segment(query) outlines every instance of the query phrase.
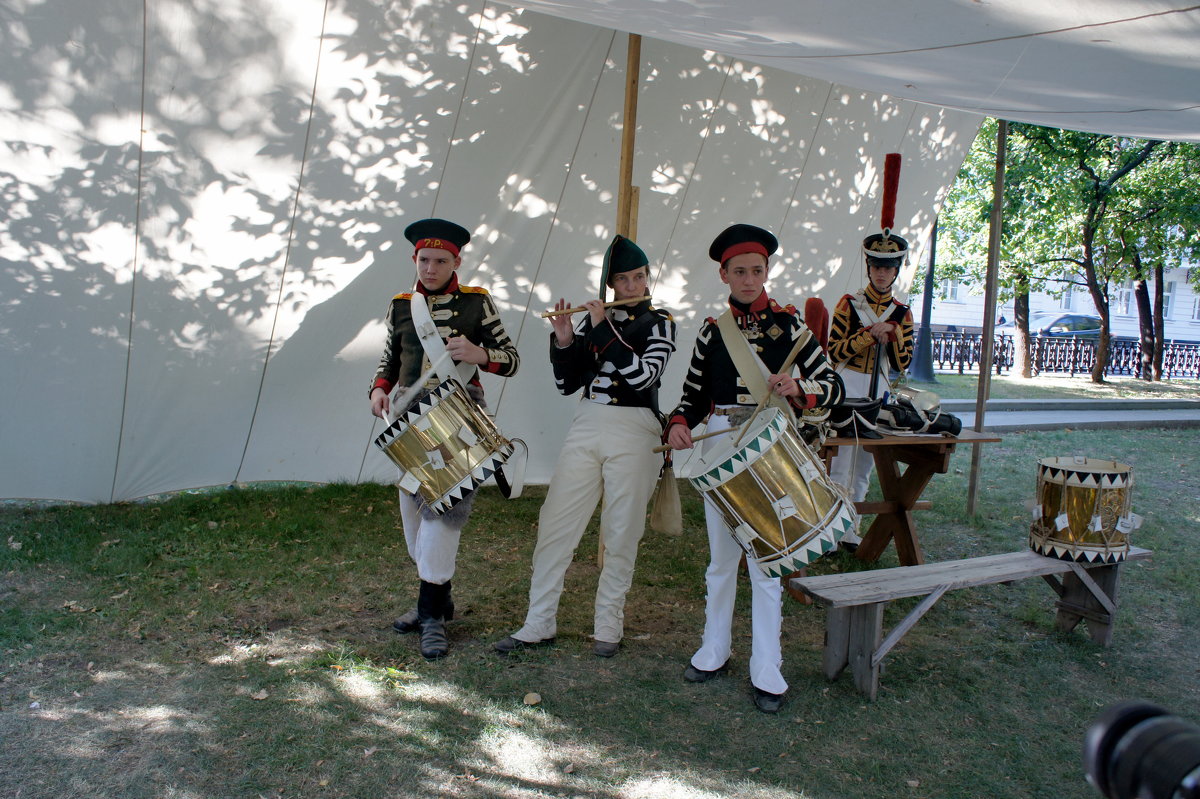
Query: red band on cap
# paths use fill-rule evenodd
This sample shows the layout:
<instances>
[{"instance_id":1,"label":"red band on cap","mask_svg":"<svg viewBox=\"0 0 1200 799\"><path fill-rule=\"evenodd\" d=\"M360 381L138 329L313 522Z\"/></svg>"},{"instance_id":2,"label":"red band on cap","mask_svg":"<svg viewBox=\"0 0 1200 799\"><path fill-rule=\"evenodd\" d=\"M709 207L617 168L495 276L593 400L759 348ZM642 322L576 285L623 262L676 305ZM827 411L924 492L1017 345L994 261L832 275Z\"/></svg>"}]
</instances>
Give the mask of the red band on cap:
<instances>
[{"instance_id":1,"label":"red band on cap","mask_svg":"<svg viewBox=\"0 0 1200 799\"><path fill-rule=\"evenodd\" d=\"M415 245L415 252L425 248L440 249L449 251L457 257L460 253L459 247L447 240L438 238L426 238L417 241Z\"/></svg>"},{"instance_id":2,"label":"red band on cap","mask_svg":"<svg viewBox=\"0 0 1200 799\"><path fill-rule=\"evenodd\" d=\"M759 242L755 241L745 241L733 245L726 249L722 254L720 261L722 265L734 256L749 252L759 253L765 257L769 258L769 254L765 246Z\"/></svg>"}]
</instances>

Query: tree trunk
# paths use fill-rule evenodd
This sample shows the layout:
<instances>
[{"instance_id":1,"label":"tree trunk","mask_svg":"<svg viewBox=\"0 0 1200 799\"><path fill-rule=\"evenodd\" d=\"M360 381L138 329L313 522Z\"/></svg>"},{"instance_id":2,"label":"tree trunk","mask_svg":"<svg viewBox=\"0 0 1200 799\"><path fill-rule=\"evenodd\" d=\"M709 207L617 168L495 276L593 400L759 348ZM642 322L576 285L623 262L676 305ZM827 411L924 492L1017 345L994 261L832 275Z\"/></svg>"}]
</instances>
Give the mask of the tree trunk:
<instances>
[{"instance_id":1,"label":"tree trunk","mask_svg":"<svg viewBox=\"0 0 1200 799\"><path fill-rule=\"evenodd\" d=\"M1164 312L1164 269L1161 262L1154 266L1155 286L1154 309L1154 319L1155 329L1159 332L1154 344L1153 367L1153 380L1161 382L1163 375L1163 352L1165 343Z\"/></svg>"},{"instance_id":2,"label":"tree trunk","mask_svg":"<svg viewBox=\"0 0 1200 799\"><path fill-rule=\"evenodd\" d=\"M1029 330L1029 303L1028 282L1023 276L1018 281L1015 288L1016 292L1014 299L1014 351L1013 374L1029 380L1032 376Z\"/></svg>"},{"instance_id":3,"label":"tree trunk","mask_svg":"<svg viewBox=\"0 0 1200 799\"><path fill-rule=\"evenodd\" d=\"M1134 293L1139 320L1139 335L1140 353L1138 375L1142 380L1153 381L1152 370L1155 341L1155 326L1150 302L1149 291L1140 254L1135 252L1133 256L1134 284Z\"/></svg>"}]
</instances>

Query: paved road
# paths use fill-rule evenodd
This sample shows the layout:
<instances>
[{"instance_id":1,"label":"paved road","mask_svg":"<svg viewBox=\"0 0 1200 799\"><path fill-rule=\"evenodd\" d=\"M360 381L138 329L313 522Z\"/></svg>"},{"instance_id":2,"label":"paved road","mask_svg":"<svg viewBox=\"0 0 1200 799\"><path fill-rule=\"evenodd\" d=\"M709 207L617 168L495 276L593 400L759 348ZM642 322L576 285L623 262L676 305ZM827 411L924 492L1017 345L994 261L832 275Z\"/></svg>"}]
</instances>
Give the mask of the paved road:
<instances>
[{"instance_id":1,"label":"paved road","mask_svg":"<svg viewBox=\"0 0 1200 799\"><path fill-rule=\"evenodd\" d=\"M985 412L985 430L1007 432L1028 430L1087 429L1182 427L1200 427L1200 401L1191 400L1137 399L1102 400L990 400ZM962 419L964 428L973 428L975 420L975 402L971 400L943 400L942 408Z\"/></svg>"}]
</instances>

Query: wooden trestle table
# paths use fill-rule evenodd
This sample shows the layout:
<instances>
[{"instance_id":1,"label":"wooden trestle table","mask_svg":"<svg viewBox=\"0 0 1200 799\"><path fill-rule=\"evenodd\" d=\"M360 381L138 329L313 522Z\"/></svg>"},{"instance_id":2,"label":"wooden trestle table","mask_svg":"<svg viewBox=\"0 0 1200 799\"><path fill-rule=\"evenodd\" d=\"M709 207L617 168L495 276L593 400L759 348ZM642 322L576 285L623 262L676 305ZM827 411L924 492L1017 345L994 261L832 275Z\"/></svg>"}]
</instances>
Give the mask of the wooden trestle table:
<instances>
[{"instance_id":1,"label":"wooden trestle table","mask_svg":"<svg viewBox=\"0 0 1200 799\"><path fill-rule=\"evenodd\" d=\"M956 436L938 434L887 435L879 439L828 438L819 450L827 469L834 454L842 447L857 446L873 457L882 494L882 501L858 502L856 507L860 514L876 514L857 549L857 558L867 562L876 561L893 539L901 565L908 566L924 563L913 511L930 509L931 503L920 498L934 475L947 473L956 445L997 442L1001 440L998 435L965 429Z\"/></svg>"}]
</instances>

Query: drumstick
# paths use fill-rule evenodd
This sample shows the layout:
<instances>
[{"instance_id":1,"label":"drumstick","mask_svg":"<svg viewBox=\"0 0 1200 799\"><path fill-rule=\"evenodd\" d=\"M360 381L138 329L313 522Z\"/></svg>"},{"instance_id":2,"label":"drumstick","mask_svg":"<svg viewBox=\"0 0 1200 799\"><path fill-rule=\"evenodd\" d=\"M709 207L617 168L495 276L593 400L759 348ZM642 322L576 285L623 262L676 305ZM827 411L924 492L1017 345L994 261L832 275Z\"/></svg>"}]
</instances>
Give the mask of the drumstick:
<instances>
[{"instance_id":1,"label":"drumstick","mask_svg":"<svg viewBox=\"0 0 1200 799\"><path fill-rule=\"evenodd\" d=\"M698 435L692 437L692 441L695 442L726 433L730 433L735 430L730 428L723 430L708 432ZM668 443L651 449L655 453L660 453L674 449Z\"/></svg>"},{"instance_id":2,"label":"drumstick","mask_svg":"<svg viewBox=\"0 0 1200 799\"><path fill-rule=\"evenodd\" d=\"M392 410L398 412L405 410L419 392L423 389L424 385L441 367L443 363L449 356L449 352L443 352L431 365L429 369L423 374L399 397L395 403L389 403ZM388 422L387 417L381 416L384 422Z\"/></svg>"},{"instance_id":3,"label":"drumstick","mask_svg":"<svg viewBox=\"0 0 1200 799\"><path fill-rule=\"evenodd\" d=\"M549 318L562 315L581 312L589 309L585 306L578 306L554 311L544 312L540 314L540 318ZM607 302L602 304L602 308L607 308L621 305L634 304L650 299L649 295L640 297L632 298Z\"/></svg>"},{"instance_id":4,"label":"drumstick","mask_svg":"<svg viewBox=\"0 0 1200 799\"><path fill-rule=\"evenodd\" d=\"M750 417L742 427L741 433L734 443L734 448L738 446L754 420L765 407L771 396L771 387L768 386ZM791 368L793 360L798 356L800 350L812 335L811 330L806 328L804 333L796 343L785 359L778 373L783 375Z\"/></svg>"}]
</instances>

